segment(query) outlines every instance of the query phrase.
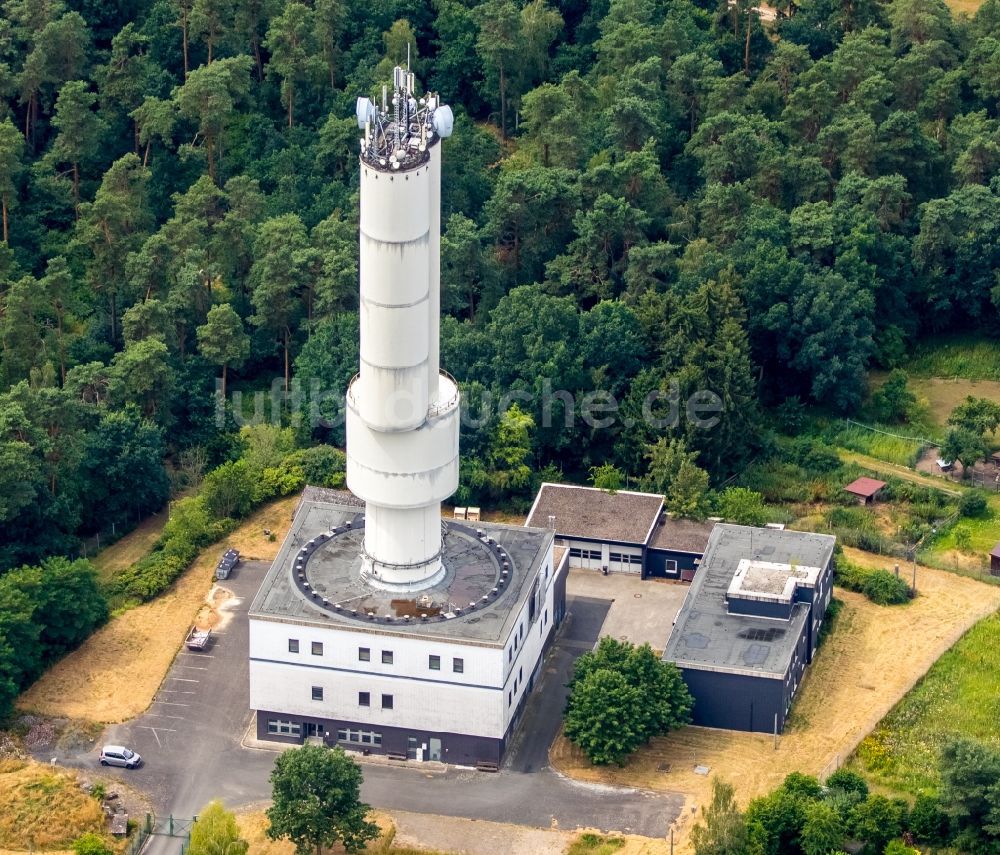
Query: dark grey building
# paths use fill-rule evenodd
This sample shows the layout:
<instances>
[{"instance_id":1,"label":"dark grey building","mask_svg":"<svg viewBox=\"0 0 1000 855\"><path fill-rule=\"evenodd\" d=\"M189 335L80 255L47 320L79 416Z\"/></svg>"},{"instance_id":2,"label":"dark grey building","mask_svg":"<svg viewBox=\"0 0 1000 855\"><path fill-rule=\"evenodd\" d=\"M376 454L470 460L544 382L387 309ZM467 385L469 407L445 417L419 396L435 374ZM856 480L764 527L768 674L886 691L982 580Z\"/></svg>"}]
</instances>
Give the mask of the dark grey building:
<instances>
[{"instance_id":1,"label":"dark grey building","mask_svg":"<svg viewBox=\"0 0 1000 855\"><path fill-rule=\"evenodd\" d=\"M834 536L802 532L719 524L714 527L698 571L666 644L663 659L677 664L694 699L693 723L702 726L761 732L781 731L806 667L813 661L821 624L832 593Z\"/></svg>"},{"instance_id":2,"label":"dark grey building","mask_svg":"<svg viewBox=\"0 0 1000 855\"><path fill-rule=\"evenodd\" d=\"M704 555L715 521L684 519L663 515L654 530L647 546L643 577L658 577L691 581Z\"/></svg>"},{"instance_id":3,"label":"dark grey building","mask_svg":"<svg viewBox=\"0 0 1000 855\"><path fill-rule=\"evenodd\" d=\"M540 488L526 522L526 526L556 529L558 543L569 548L569 568L575 569L605 570L612 573L634 573L645 579L652 576L690 581L708 541L714 522L673 518L664 512L662 495L624 490L612 492L578 485L545 483Z\"/></svg>"}]
</instances>

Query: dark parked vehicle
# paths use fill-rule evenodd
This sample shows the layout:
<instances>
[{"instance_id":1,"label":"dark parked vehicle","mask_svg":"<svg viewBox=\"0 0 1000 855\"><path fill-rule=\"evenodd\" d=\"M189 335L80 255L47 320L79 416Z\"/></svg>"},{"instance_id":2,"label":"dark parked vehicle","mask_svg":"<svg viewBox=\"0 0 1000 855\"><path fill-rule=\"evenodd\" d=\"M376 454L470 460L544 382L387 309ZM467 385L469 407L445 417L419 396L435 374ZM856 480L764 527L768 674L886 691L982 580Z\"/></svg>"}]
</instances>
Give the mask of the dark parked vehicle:
<instances>
[{"instance_id":1,"label":"dark parked vehicle","mask_svg":"<svg viewBox=\"0 0 1000 855\"><path fill-rule=\"evenodd\" d=\"M240 554L238 550L234 549L228 549L225 553L217 566L215 576L217 580L224 580L228 578L232 570L239 564L240 558Z\"/></svg>"}]
</instances>

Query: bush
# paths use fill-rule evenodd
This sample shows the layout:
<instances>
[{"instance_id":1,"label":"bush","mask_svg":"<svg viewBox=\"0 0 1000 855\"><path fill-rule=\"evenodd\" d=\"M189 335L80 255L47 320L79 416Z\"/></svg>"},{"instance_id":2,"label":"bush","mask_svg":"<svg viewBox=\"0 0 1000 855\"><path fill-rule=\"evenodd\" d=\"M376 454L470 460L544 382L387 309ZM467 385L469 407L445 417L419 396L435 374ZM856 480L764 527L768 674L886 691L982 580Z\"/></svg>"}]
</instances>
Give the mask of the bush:
<instances>
[{"instance_id":1,"label":"bush","mask_svg":"<svg viewBox=\"0 0 1000 855\"><path fill-rule=\"evenodd\" d=\"M767 519L762 494L743 487L728 487L720 494L718 504L719 514L727 521L742 525L755 526L763 526Z\"/></svg>"},{"instance_id":2,"label":"bush","mask_svg":"<svg viewBox=\"0 0 1000 855\"><path fill-rule=\"evenodd\" d=\"M921 793L917 798L910 812L909 825L910 830L917 840L937 847L947 842L950 824L949 817L943 812L938 798Z\"/></svg>"},{"instance_id":3,"label":"bush","mask_svg":"<svg viewBox=\"0 0 1000 855\"><path fill-rule=\"evenodd\" d=\"M900 604L908 601L910 597L910 589L906 581L890 572L882 569L870 570L862 585L862 592L868 599L877 604L882 605Z\"/></svg>"},{"instance_id":4,"label":"bush","mask_svg":"<svg viewBox=\"0 0 1000 855\"><path fill-rule=\"evenodd\" d=\"M844 605L843 601L835 597L832 597L827 607L817 642L817 647L822 645L834 630L839 616L843 609Z\"/></svg>"},{"instance_id":5,"label":"bush","mask_svg":"<svg viewBox=\"0 0 1000 855\"><path fill-rule=\"evenodd\" d=\"M869 796L869 788L863 777L855 772L841 768L832 773L826 780L825 784L827 788L860 795L862 800Z\"/></svg>"},{"instance_id":6,"label":"bush","mask_svg":"<svg viewBox=\"0 0 1000 855\"><path fill-rule=\"evenodd\" d=\"M258 495L260 481L259 473L255 473L248 461L243 459L224 463L206 475L201 488L201 497L210 513L217 518L235 517L240 518L248 515L257 501L267 497Z\"/></svg>"},{"instance_id":7,"label":"bush","mask_svg":"<svg viewBox=\"0 0 1000 855\"><path fill-rule=\"evenodd\" d=\"M286 457L283 465L289 469L296 469L301 472L306 484L329 488L342 488L345 483L346 457L343 452L329 445L319 445L314 447L297 450Z\"/></svg>"},{"instance_id":8,"label":"bush","mask_svg":"<svg viewBox=\"0 0 1000 855\"><path fill-rule=\"evenodd\" d=\"M986 499L981 493L974 491L970 491L963 494L959 502L959 512L962 517L978 517L984 515L987 509L988 504Z\"/></svg>"},{"instance_id":9,"label":"bush","mask_svg":"<svg viewBox=\"0 0 1000 855\"><path fill-rule=\"evenodd\" d=\"M100 835L90 832L82 835L73 842L72 847L75 855L113 855L113 850Z\"/></svg>"},{"instance_id":10,"label":"bush","mask_svg":"<svg viewBox=\"0 0 1000 855\"><path fill-rule=\"evenodd\" d=\"M172 506L169 519L154 551L115 577L108 591L114 596L145 602L162 592L194 561L200 549L220 539L233 528L234 522L228 519L220 520L212 518L203 497L190 497L178 501Z\"/></svg>"},{"instance_id":11,"label":"bush","mask_svg":"<svg viewBox=\"0 0 1000 855\"><path fill-rule=\"evenodd\" d=\"M838 470L842 465L838 454L832 447L818 440L807 438L796 441L792 446L792 456L795 462L808 472L820 473L825 474Z\"/></svg>"},{"instance_id":12,"label":"bush","mask_svg":"<svg viewBox=\"0 0 1000 855\"><path fill-rule=\"evenodd\" d=\"M871 601L880 605L900 604L909 600L910 590L906 582L889 571L881 569L873 570L861 567L841 557L837 561L835 567L835 583L846 589L864 594Z\"/></svg>"}]
</instances>

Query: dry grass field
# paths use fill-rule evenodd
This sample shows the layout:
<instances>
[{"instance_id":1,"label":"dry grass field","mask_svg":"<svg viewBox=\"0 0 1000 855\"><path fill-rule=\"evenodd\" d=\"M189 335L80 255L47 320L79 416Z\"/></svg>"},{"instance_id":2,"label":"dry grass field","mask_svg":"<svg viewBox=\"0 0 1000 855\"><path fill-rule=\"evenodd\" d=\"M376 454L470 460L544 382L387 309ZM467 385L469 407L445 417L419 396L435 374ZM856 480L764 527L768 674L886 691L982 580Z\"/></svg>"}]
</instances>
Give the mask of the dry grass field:
<instances>
[{"instance_id":1,"label":"dry grass field","mask_svg":"<svg viewBox=\"0 0 1000 855\"><path fill-rule=\"evenodd\" d=\"M47 851L65 851L77 837L86 832L103 834L105 830L104 815L97 800L80 789L76 773L48 767L31 761L8 759L0 762L0 852Z\"/></svg>"},{"instance_id":2,"label":"dry grass field","mask_svg":"<svg viewBox=\"0 0 1000 855\"><path fill-rule=\"evenodd\" d=\"M287 840L274 841L267 837L266 833L269 823L263 810L251 810L237 815L237 822L241 835L249 844L248 855L294 855L295 846ZM419 852L423 855L435 855L434 851L395 847L394 842L396 831L392 818L387 814L376 812L373 817L382 832L382 836L370 844L364 851L376 853L394 853L394 855L406 855ZM324 850L329 855L336 855L345 851L340 845ZM437 853L437 855L446 855L446 853Z\"/></svg>"},{"instance_id":3,"label":"dry grass field","mask_svg":"<svg viewBox=\"0 0 1000 855\"><path fill-rule=\"evenodd\" d=\"M954 14L963 14L974 15L982 3L982 0L944 0Z\"/></svg>"},{"instance_id":4,"label":"dry grass field","mask_svg":"<svg viewBox=\"0 0 1000 855\"><path fill-rule=\"evenodd\" d=\"M92 560L102 579L107 580L147 555L161 534L168 517L166 510L148 518L123 538L100 551Z\"/></svg>"},{"instance_id":5,"label":"dry grass field","mask_svg":"<svg viewBox=\"0 0 1000 855\"><path fill-rule=\"evenodd\" d=\"M595 768L562 736L551 749L552 764L568 775L589 781L669 790L686 794L689 807L699 808L708 798L711 774L736 784L741 802L774 789L788 772L796 770L811 774L827 773L846 760L858 744L943 653L950 648L973 623L1000 608L1000 590L966 578L920 566L918 573L919 598L904 607L879 607L856 594L837 590L845 604L836 627L807 673L793 708L790 724L775 746L772 736L688 727L643 749L623 768ZM847 548L848 558L860 564L892 568L888 560ZM710 776L695 774L695 765L709 766ZM690 827L691 810L686 810L684 831Z\"/></svg>"},{"instance_id":6,"label":"dry grass field","mask_svg":"<svg viewBox=\"0 0 1000 855\"><path fill-rule=\"evenodd\" d=\"M261 508L222 542L205 549L191 567L165 592L154 600L116 616L78 649L56 664L20 697L17 704L20 709L47 715L109 723L121 722L142 713L148 706L171 664L188 629L197 616L207 626L213 626L219 619L218 608L225 598L216 598L213 605L205 609L206 595L211 591L214 568L222 551L231 546L238 548L246 557L263 560L273 559L289 526L292 511L298 499L295 495ZM265 527L275 533L277 540L271 541L262 534Z\"/></svg>"},{"instance_id":7,"label":"dry grass field","mask_svg":"<svg viewBox=\"0 0 1000 855\"><path fill-rule=\"evenodd\" d=\"M561 855L565 853L589 853L599 851L582 845L585 830L573 833L452 817L400 812L391 814L374 812L374 819L383 831L382 837L364 851L394 855L440 855L464 853L479 855ZM249 842L249 855L293 855L294 847L287 841L273 841L266 837L267 820L262 808L255 809L236 815L240 833ZM614 850L615 855L668 855L668 841L628 835L616 836L623 844ZM332 854L344 851L336 847L328 852Z\"/></svg>"},{"instance_id":8,"label":"dry grass field","mask_svg":"<svg viewBox=\"0 0 1000 855\"><path fill-rule=\"evenodd\" d=\"M968 396L980 397L1000 401L1000 382L986 379L978 380L939 378L920 378L916 377L909 380L910 387L919 400L926 401L931 420L938 426L944 426L951 411Z\"/></svg>"}]
</instances>

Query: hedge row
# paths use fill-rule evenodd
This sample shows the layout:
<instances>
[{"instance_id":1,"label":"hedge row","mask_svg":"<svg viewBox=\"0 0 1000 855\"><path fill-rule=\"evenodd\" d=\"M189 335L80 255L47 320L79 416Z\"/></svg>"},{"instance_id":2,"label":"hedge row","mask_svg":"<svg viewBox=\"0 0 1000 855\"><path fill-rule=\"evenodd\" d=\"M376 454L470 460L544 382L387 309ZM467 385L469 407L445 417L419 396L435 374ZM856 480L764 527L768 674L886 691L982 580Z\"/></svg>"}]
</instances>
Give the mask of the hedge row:
<instances>
[{"instance_id":1,"label":"hedge row","mask_svg":"<svg viewBox=\"0 0 1000 855\"><path fill-rule=\"evenodd\" d=\"M260 453L247 452L237 460L224 463L207 474L198 495L179 500L172 505L169 519L152 552L118 575L109 586L108 594L121 604L148 601L166 589L196 558L200 550L222 538L236 527L237 521L268 500L295 492L308 483L320 486L341 487L344 482L345 459L343 453L328 445L285 452L279 460L271 460L262 465Z\"/></svg>"},{"instance_id":2,"label":"hedge row","mask_svg":"<svg viewBox=\"0 0 1000 855\"><path fill-rule=\"evenodd\" d=\"M881 605L892 605L906 603L911 597L911 589L905 580L884 569L870 569L861 567L841 557L837 559L835 567L835 583L848 590L861 593L874 603Z\"/></svg>"}]
</instances>

